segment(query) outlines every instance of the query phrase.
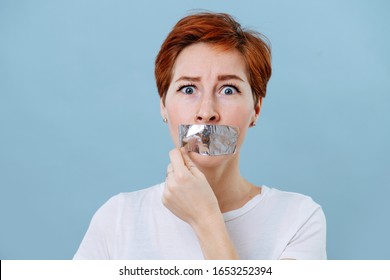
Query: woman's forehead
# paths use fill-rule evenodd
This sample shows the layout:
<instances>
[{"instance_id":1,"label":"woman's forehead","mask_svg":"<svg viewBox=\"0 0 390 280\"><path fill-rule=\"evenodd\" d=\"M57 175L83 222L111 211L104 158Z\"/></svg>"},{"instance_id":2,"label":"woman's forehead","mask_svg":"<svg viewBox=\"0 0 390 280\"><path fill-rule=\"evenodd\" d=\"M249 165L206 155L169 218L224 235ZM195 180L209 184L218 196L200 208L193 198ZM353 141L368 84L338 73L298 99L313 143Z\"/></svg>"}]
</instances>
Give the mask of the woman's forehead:
<instances>
[{"instance_id":1,"label":"woman's forehead","mask_svg":"<svg viewBox=\"0 0 390 280\"><path fill-rule=\"evenodd\" d=\"M244 81L248 81L247 76L246 65L244 57L237 49L229 49L217 47L213 45L204 43L198 43L189 46L182 50L182 51L178 56L175 62L172 73L172 80L175 81L184 77L196 79L201 79L205 77L213 77L217 79L223 77L237 77Z\"/></svg>"}]
</instances>

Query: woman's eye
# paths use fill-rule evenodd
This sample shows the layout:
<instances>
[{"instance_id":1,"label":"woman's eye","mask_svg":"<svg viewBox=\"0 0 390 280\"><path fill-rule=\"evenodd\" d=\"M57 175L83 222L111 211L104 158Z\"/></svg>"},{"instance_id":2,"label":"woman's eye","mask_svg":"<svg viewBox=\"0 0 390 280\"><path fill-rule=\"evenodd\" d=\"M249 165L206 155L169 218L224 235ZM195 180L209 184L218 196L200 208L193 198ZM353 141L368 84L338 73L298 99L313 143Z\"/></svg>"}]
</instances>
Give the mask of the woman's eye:
<instances>
[{"instance_id":1,"label":"woman's eye","mask_svg":"<svg viewBox=\"0 0 390 280\"><path fill-rule=\"evenodd\" d=\"M195 87L193 86L185 86L183 87L179 90L185 94L190 95L194 93L195 91Z\"/></svg>"},{"instance_id":2,"label":"woman's eye","mask_svg":"<svg viewBox=\"0 0 390 280\"><path fill-rule=\"evenodd\" d=\"M223 86L222 93L226 95L231 95L239 91L234 87L230 86L225 86L224 88Z\"/></svg>"}]
</instances>

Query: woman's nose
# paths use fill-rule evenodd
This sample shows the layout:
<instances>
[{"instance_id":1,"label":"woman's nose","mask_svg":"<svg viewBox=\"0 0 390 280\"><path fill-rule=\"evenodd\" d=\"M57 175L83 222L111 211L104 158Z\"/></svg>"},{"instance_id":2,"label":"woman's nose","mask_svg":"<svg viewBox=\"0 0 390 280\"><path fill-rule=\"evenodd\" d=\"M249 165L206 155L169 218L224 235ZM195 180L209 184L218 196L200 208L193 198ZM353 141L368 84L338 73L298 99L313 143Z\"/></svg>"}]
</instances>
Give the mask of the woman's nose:
<instances>
[{"instance_id":1,"label":"woman's nose","mask_svg":"<svg viewBox=\"0 0 390 280\"><path fill-rule=\"evenodd\" d=\"M220 120L220 116L216 107L215 101L214 101L212 97L203 97L200 104L198 109L194 117L195 119L195 123L214 123L219 121Z\"/></svg>"}]
</instances>

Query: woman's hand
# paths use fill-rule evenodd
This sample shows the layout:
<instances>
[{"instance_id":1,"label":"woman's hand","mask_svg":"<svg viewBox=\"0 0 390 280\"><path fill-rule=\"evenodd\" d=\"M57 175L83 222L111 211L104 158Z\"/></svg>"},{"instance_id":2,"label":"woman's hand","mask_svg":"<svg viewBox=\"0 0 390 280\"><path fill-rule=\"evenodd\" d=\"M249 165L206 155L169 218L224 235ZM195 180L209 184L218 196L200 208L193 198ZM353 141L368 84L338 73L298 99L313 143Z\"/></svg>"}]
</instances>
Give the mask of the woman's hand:
<instances>
[{"instance_id":1,"label":"woman's hand","mask_svg":"<svg viewBox=\"0 0 390 280\"><path fill-rule=\"evenodd\" d=\"M162 199L163 203L171 212L184 221L191 225L197 237L205 259L239 259L226 228L222 213L219 208L218 201L212 189L203 173L193 163L184 149L174 149L169 154L171 162L168 166L167 171L167 177Z\"/></svg>"},{"instance_id":2,"label":"woman's hand","mask_svg":"<svg viewBox=\"0 0 390 280\"><path fill-rule=\"evenodd\" d=\"M203 173L196 167L189 157L187 151L183 149L173 149L169 154L171 163L168 165L167 172L166 185L164 191L162 200L164 205L179 218L188 223L193 227L201 226L201 224L207 223L211 223L217 218L222 215L218 206L218 202L212 189Z\"/></svg>"}]
</instances>

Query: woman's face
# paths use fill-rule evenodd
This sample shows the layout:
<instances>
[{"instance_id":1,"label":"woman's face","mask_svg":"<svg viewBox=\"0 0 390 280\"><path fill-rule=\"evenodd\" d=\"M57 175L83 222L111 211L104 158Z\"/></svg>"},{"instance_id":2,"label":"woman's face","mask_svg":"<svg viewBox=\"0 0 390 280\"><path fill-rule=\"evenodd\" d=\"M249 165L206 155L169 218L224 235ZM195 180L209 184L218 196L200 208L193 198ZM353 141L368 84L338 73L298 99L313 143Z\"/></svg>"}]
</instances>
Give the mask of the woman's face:
<instances>
[{"instance_id":1,"label":"woman's face","mask_svg":"<svg viewBox=\"0 0 390 280\"><path fill-rule=\"evenodd\" d=\"M161 111L162 117L167 119L170 132L176 147L180 147L178 132L178 125L183 124L205 124L226 125L238 127L240 131L237 146L238 154L248 128L256 119L259 113L261 105L261 98L258 104L254 104L254 100L249 82L244 58L238 50L225 50L206 43L198 43L189 46L182 50L175 62L172 75L172 80L166 95L165 106L161 100ZM210 157L198 155L199 157L208 158ZM190 153L192 158L197 156Z\"/></svg>"}]
</instances>

